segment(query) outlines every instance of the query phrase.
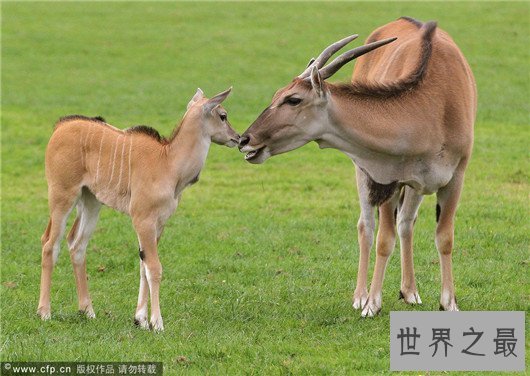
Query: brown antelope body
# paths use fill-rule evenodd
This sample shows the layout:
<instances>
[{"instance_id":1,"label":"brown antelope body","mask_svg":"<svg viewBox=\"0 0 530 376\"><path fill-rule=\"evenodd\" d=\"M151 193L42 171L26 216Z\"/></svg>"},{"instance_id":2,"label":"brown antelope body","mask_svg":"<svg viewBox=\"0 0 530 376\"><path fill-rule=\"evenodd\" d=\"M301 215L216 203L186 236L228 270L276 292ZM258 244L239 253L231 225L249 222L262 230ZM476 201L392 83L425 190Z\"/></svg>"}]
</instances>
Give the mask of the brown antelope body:
<instances>
[{"instance_id":1,"label":"brown antelope body","mask_svg":"<svg viewBox=\"0 0 530 376\"><path fill-rule=\"evenodd\" d=\"M414 278L412 245L414 224L423 195L437 193L437 225L435 241L439 253L442 279L441 307L446 310L458 310L454 290L451 253L453 248L454 218L463 183L464 173L472 151L474 122L476 111L476 88L472 73L463 55L448 34L437 27L435 22L424 23L405 17L374 30L364 45L341 55L324 67L329 57L357 36L352 36L335 43L329 47L287 86L277 91L270 104L241 137L240 148L250 163L262 163L271 156L289 151L315 140L322 148L335 148L349 156L355 164L361 211L358 227L360 252L357 284L353 298L354 309L362 308L362 316L373 316L381 310L381 291L387 259L395 247L396 227L400 238L402 274L401 297L409 304L421 303ZM349 61L362 55L356 65L351 83L333 84L324 81ZM367 273L370 249L373 243L375 226L374 207L379 209L379 226L376 245L377 254L373 277L369 293L367 287ZM386 45L369 54L363 54Z\"/></svg>"},{"instance_id":2,"label":"brown antelope body","mask_svg":"<svg viewBox=\"0 0 530 376\"><path fill-rule=\"evenodd\" d=\"M50 297L51 279L53 267L57 260L67 218L73 207L77 205L77 216L67 239L76 282L80 310L90 318L95 317L87 286L86 265L86 247L97 223L100 207L104 204L130 216L139 241L140 257L140 287L135 322L143 328L149 328L147 304L150 295L151 300L151 327L157 331L164 330L159 305L159 287L162 271L157 252L157 248L165 223L176 208L184 188L197 181L212 142L232 147L236 145L239 137L229 124L226 112L220 104L230 93L230 89L210 99L205 98L199 89L188 105L188 109L180 125L169 140L163 139L154 129L144 126L134 127L123 131L106 124L103 119L74 116L63 118L57 123L46 152L46 175L48 183L50 218L47 228L42 238L42 266L40 298L38 312L42 319L51 318Z\"/></svg>"}]
</instances>

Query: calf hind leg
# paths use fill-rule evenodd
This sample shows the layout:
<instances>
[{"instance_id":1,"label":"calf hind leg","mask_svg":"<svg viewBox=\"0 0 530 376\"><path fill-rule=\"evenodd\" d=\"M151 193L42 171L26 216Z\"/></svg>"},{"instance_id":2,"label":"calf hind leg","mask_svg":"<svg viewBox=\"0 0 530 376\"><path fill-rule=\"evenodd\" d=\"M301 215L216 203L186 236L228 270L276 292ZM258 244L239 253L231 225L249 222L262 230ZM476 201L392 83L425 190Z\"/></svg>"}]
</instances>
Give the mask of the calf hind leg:
<instances>
[{"instance_id":1,"label":"calf hind leg","mask_svg":"<svg viewBox=\"0 0 530 376\"><path fill-rule=\"evenodd\" d=\"M39 302L37 312L42 319L46 320L51 318L51 309L50 298L52 274L54 266L57 261L60 249L60 245L66 225L67 218L73 207L79 193L77 190L70 190L58 191L50 188L49 195L50 219L47 227L41 239L42 245L41 277Z\"/></svg>"},{"instance_id":2,"label":"calf hind leg","mask_svg":"<svg viewBox=\"0 0 530 376\"><path fill-rule=\"evenodd\" d=\"M77 205L77 217L68 236L68 241L70 252L70 256L74 272L78 297L78 303L79 311L83 313L89 318L94 318L95 315L88 289L86 270L86 250L90 239L96 227L99 215L101 204L89 190L84 188L80 199Z\"/></svg>"}]
</instances>

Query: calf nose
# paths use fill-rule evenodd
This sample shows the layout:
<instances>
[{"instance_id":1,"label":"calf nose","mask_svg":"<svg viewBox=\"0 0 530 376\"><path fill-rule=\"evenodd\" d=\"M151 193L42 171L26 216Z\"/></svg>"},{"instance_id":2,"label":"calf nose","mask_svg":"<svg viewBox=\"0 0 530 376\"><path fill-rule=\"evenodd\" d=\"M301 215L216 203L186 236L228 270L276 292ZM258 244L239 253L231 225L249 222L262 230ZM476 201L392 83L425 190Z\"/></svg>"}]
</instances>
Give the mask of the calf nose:
<instances>
[{"instance_id":1,"label":"calf nose","mask_svg":"<svg viewBox=\"0 0 530 376\"><path fill-rule=\"evenodd\" d=\"M244 135L240 137L239 142L239 147L241 148L248 144L250 140L250 137Z\"/></svg>"}]
</instances>

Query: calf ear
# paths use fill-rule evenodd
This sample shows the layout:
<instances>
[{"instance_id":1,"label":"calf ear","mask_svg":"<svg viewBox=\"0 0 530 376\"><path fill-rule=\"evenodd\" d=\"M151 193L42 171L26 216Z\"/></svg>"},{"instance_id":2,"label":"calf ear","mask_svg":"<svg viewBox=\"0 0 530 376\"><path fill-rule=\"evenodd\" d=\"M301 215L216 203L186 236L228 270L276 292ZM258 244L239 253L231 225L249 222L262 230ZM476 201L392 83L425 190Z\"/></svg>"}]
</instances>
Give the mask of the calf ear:
<instances>
[{"instance_id":1,"label":"calf ear","mask_svg":"<svg viewBox=\"0 0 530 376\"><path fill-rule=\"evenodd\" d=\"M230 93L232 89L232 87L231 87L226 90L220 93L208 100L204 106L204 111L207 113L211 113L213 109L214 109L219 105L227 98Z\"/></svg>"},{"instance_id":2,"label":"calf ear","mask_svg":"<svg viewBox=\"0 0 530 376\"><path fill-rule=\"evenodd\" d=\"M199 88L198 88L195 94L189 102L187 106L187 110L188 109L195 103L199 100L203 98L204 98L204 94L202 90Z\"/></svg>"},{"instance_id":3,"label":"calf ear","mask_svg":"<svg viewBox=\"0 0 530 376\"><path fill-rule=\"evenodd\" d=\"M311 79L311 84L314 91L321 97L325 96L324 95L323 81L319 72L318 68L315 66L313 66L310 77Z\"/></svg>"}]
</instances>

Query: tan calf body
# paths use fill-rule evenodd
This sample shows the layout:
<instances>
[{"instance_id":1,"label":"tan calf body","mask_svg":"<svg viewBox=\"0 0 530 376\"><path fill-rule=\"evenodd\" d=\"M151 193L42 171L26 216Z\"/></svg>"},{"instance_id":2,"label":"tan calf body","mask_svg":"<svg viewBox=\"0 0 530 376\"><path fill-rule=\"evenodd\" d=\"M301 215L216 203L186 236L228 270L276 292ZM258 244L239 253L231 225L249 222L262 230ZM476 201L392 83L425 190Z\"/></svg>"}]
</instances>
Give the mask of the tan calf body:
<instances>
[{"instance_id":1,"label":"tan calf body","mask_svg":"<svg viewBox=\"0 0 530 376\"><path fill-rule=\"evenodd\" d=\"M221 103L230 93L230 89L210 99L205 98L199 89L188 105L188 109L180 125L169 139L164 139L152 128L141 126L120 130L108 124L101 118L90 118L75 115L63 118L57 123L46 151L46 169L50 214L50 220L42 239L42 261L41 290L38 312L43 320L51 317L50 298L52 268L57 260L67 218L73 207L77 206L77 217L67 238L76 281L80 309L90 318L95 316L88 290L86 272L86 248L97 222L100 208L103 204L130 216L140 244L140 288L135 320L142 328L148 328L147 305L150 294L151 302L151 326L155 331L164 330L159 305L159 287L162 271L157 252L157 245L167 220L177 207L181 194L185 187L196 182L205 161L211 142L233 147L238 143L239 136L231 127Z\"/></svg>"}]
</instances>

